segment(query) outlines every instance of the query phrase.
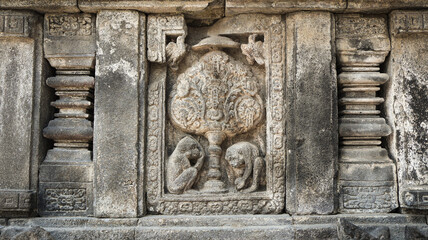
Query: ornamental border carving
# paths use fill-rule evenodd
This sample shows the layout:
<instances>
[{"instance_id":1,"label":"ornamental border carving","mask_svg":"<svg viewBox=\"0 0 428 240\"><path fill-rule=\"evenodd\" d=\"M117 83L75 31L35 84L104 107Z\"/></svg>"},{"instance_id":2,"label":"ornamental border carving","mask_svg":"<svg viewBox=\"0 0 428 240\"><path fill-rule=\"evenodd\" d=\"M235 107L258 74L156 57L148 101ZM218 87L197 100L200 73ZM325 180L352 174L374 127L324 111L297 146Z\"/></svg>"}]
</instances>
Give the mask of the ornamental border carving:
<instances>
[{"instance_id":1,"label":"ornamental border carving","mask_svg":"<svg viewBox=\"0 0 428 240\"><path fill-rule=\"evenodd\" d=\"M11 13L5 12L0 14L0 37L29 37L31 32L29 28L30 28L29 22L31 17L27 15L23 14Z\"/></svg>"},{"instance_id":2,"label":"ornamental border carving","mask_svg":"<svg viewBox=\"0 0 428 240\"><path fill-rule=\"evenodd\" d=\"M160 63L166 63L166 41L167 36L181 36L185 37L187 33L187 28L184 16L180 15L149 15L147 22L147 57L148 61Z\"/></svg>"},{"instance_id":3,"label":"ornamental border carving","mask_svg":"<svg viewBox=\"0 0 428 240\"><path fill-rule=\"evenodd\" d=\"M166 114L165 110L166 98L166 84L167 68L166 64L156 64L152 66L148 90L148 103L147 132L146 141L147 145L146 152L146 179L147 207L149 212L155 212L163 214L232 214L279 213L283 212L285 203L285 170L286 160L285 137L285 105L284 101L285 93L285 57L283 52L285 40L285 25L280 16L268 16L255 14L250 23L242 19L238 20L245 22L245 27L237 32L233 29L227 29L225 34L251 34L255 33L264 35L264 42L267 47L265 65L266 72L265 79L267 84L266 97L266 127L267 131L266 152L266 184L267 188L265 192L257 192L237 197L227 195L220 197L214 194L198 194L198 200L195 200L195 195L186 196L182 195L176 196L169 194L166 197L164 180L165 144ZM165 45L163 40L154 45L149 45L148 50L152 57L148 60L166 63L164 52ZM156 15L148 16L148 37L155 32L164 39L165 25L153 25ZM162 56L158 56L153 51L162 49ZM183 33L184 29L175 29L176 33ZM241 16L228 18L232 21Z\"/></svg>"},{"instance_id":4,"label":"ornamental border carving","mask_svg":"<svg viewBox=\"0 0 428 240\"><path fill-rule=\"evenodd\" d=\"M423 33L428 34L428 11L395 11L390 14L390 25L391 33L394 35L412 34L419 33Z\"/></svg>"}]
</instances>

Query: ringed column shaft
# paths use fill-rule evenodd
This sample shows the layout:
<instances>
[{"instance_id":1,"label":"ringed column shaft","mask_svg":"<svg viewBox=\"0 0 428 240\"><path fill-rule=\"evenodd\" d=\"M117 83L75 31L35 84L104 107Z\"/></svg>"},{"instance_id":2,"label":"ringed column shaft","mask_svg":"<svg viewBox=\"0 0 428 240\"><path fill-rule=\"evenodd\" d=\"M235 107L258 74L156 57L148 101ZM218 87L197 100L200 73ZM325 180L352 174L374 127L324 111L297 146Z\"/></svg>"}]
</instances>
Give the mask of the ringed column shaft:
<instances>
[{"instance_id":1,"label":"ringed column shaft","mask_svg":"<svg viewBox=\"0 0 428 240\"><path fill-rule=\"evenodd\" d=\"M385 61L390 49L386 20L384 16L374 17L352 14L338 15L336 43L341 72L338 76L338 83L340 91L339 110L339 127L340 141L339 168L339 178L340 204L339 211L345 213L372 212L388 212L397 207L395 165L389 157L386 149L381 147L382 139L391 133L391 129L381 115L380 106L385 100L381 97L377 96L382 86L389 78L388 74L380 73L379 65Z\"/></svg>"},{"instance_id":2,"label":"ringed column shaft","mask_svg":"<svg viewBox=\"0 0 428 240\"><path fill-rule=\"evenodd\" d=\"M93 170L91 146L93 137L92 118L94 78L92 74L95 62L95 18L89 14L46 14L45 19L45 30L44 39L45 57L56 70L56 76L48 78L46 82L48 86L55 89L55 95L59 98L50 104L58 109L54 119L50 121L48 125L43 131L43 135L47 138L54 140L54 148L49 150L40 168L39 199L39 210L41 215L74 215L85 216L92 215L92 206L93 198L92 190Z\"/></svg>"}]
</instances>

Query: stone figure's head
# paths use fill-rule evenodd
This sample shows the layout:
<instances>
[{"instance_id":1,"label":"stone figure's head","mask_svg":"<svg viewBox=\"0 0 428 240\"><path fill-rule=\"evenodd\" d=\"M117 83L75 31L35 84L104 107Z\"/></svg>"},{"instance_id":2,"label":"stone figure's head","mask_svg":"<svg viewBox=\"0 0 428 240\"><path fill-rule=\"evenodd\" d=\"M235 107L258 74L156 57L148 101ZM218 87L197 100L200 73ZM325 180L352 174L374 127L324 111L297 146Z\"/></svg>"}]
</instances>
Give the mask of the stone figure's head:
<instances>
[{"instance_id":1,"label":"stone figure's head","mask_svg":"<svg viewBox=\"0 0 428 240\"><path fill-rule=\"evenodd\" d=\"M181 140L180 141L177 146L177 148L180 152L181 153L186 156L186 158L191 160L195 160L199 158L204 155L204 152L201 145L192 137L188 136L187 136Z\"/></svg>"},{"instance_id":2,"label":"stone figure's head","mask_svg":"<svg viewBox=\"0 0 428 240\"><path fill-rule=\"evenodd\" d=\"M245 159L249 159L253 160L259 156L259 151L257 147L255 145L248 142L240 142L233 145L227 149L225 156L225 158L233 168L241 168L245 167Z\"/></svg>"}]
</instances>

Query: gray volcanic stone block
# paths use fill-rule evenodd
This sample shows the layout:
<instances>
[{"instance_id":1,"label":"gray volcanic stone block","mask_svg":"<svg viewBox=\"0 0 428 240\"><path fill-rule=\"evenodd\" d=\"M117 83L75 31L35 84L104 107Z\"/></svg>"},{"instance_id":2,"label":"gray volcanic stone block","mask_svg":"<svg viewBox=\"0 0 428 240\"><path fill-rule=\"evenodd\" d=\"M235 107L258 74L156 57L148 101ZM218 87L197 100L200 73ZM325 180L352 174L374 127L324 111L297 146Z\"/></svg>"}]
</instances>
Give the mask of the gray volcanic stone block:
<instances>
[{"instance_id":1,"label":"gray volcanic stone block","mask_svg":"<svg viewBox=\"0 0 428 240\"><path fill-rule=\"evenodd\" d=\"M79 7L82 11L89 12L96 12L100 10L116 9L119 10L137 10L146 13L159 13L180 14L184 14L192 18L203 19L216 19L222 17L224 14L224 5L226 0L182 0L174 1L162 0L158 1L152 0L141 0L137 1L123 0L119 1L105 0L79 0Z\"/></svg>"},{"instance_id":2,"label":"gray volcanic stone block","mask_svg":"<svg viewBox=\"0 0 428 240\"><path fill-rule=\"evenodd\" d=\"M40 12L62 12L75 13L80 11L77 5L77 0L54 0L56 1L48 0L30 0L32 1L24 0L13 0L15 1L7 0L0 0L0 9L6 9L29 10L34 10Z\"/></svg>"},{"instance_id":3,"label":"gray volcanic stone block","mask_svg":"<svg viewBox=\"0 0 428 240\"><path fill-rule=\"evenodd\" d=\"M101 11L97 17L97 55L95 93L94 152L95 174L95 217L137 217L137 185L142 183L137 183L138 173L137 167L138 161L139 93L138 89L139 75L139 48L140 14L135 11Z\"/></svg>"},{"instance_id":4,"label":"gray volcanic stone block","mask_svg":"<svg viewBox=\"0 0 428 240\"><path fill-rule=\"evenodd\" d=\"M387 118L393 130L389 140L389 146L393 157L397 162L399 191L399 198L401 206L407 209L428 209L428 168L427 164L428 158L428 114L427 110L428 74L427 68L428 64L428 21L428 11L395 11L390 14L391 47L391 54L387 66L391 79L388 85L386 103Z\"/></svg>"},{"instance_id":5,"label":"gray volcanic stone block","mask_svg":"<svg viewBox=\"0 0 428 240\"><path fill-rule=\"evenodd\" d=\"M346 7L346 0L325 0L321 1L313 0L300 1L290 0L226 0L226 14L227 16L244 13L256 13L277 14L288 13L286 12L302 11L304 10L309 11L313 10L330 11L336 12L337 11L343 11Z\"/></svg>"},{"instance_id":6,"label":"gray volcanic stone block","mask_svg":"<svg viewBox=\"0 0 428 240\"><path fill-rule=\"evenodd\" d=\"M336 74L335 70L334 43L334 19L332 14L325 12L301 12L288 15L286 20L287 48L287 107L288 111L286 128L287 134L286 201L286 210L292 214L332 214L335 210L335 200L336 188L335 178L338 154Z\"/></svg>"},{"instance_id":7,"label":"gray volcanic stone block","mask_svg":"<svg viewBox=\"0 0 428 240\"><path fill-rule=\"evenodd\" d=\"M9 11L0 11L0 122L0 217L27 214L31 211L35 201L34 191L37 185L37 169L44 147L40 142L40 113L47 113L45 107L39 107L42 101L41 94L45 89L41 80L43 71L41 43L42 39L42 31L41 18L37 15L29 12Z\"/></svg>"},{"instance_id":8,"label":"gray volcanic stone block","mask_svg":"<svg viewBox=\"0 0 428 240\"><path fill-rule=\"evenodd\" d=\"M390 0L386 1L368 0L347 0L347 5L346 12L381 12L386 13L391 10L395 9L408 8L419 9L428 7L428 2L425 0Z\"/></svg>"}]
</instances>

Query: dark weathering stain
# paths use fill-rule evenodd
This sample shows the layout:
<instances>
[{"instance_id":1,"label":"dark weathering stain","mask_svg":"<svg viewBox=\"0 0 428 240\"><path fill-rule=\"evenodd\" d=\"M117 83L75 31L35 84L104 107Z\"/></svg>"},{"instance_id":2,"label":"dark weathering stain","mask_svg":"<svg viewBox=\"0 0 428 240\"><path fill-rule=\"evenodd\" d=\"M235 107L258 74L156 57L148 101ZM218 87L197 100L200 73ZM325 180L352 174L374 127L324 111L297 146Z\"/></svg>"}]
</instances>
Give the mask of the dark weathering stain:
<instances>
[{"instance_id":1,"label":"dark weathering stain","mask_svg":"<svg viewBox=\"0 0 428 240\"><path fill-rule=\"evenodd\" d=\"M419 83L416 75L408 71L404 83L404 87L412 99L409 103L413 113L414 121L413 128L414 126L413 138L419 143L421 147L420 151L423 153L428 150L428 136L426 129L421 126L423 122L427 123L428 119L428 86L423 85Z\"/></svg>"}]
</instances>

